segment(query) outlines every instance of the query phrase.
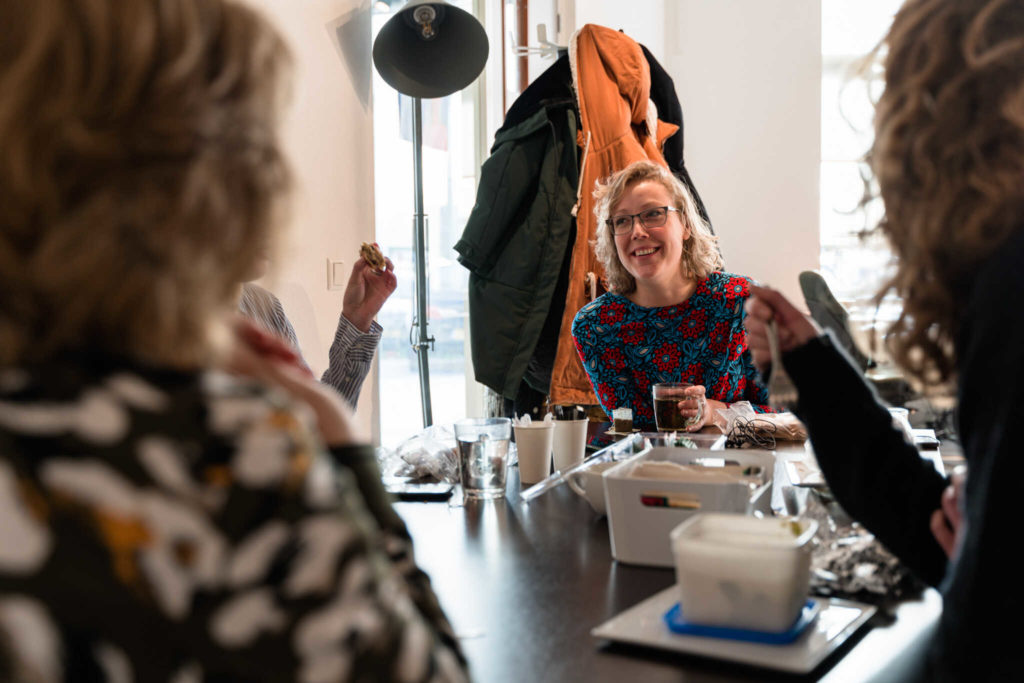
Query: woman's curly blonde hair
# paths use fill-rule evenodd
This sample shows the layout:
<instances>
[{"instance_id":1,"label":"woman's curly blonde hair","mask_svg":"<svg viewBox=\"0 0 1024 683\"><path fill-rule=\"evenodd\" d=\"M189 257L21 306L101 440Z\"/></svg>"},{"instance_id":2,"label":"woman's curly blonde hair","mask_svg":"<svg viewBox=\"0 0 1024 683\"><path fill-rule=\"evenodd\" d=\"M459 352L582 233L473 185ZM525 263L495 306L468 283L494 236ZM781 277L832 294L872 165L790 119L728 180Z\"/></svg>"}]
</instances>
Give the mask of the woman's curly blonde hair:
<instances>
[{"instance_id":1,"label":"woman's curly blonde hair","mask_svg":"<svg viewBox=\"0 0 1024 683\"><path fill-rule=\"evenodd\" d=\"M628 294L636 290L635 279L622 264L617 251L614 232L607 222L613 210L630 188L637 183L652 181L659 183L669 192L673 205L686 225L690 227L690 236L684 243L680 267L684 276L702 279L714 271L722 269L721 257L716 245L717 239L699 213L691 194L684 184L662 165L648 161L637 161L598 184L594 192L597 226L597 237L593 244L596 256L605 270L605 278L608 290L620 294Z\"/></svg>"},{"instance_id":2,"label":"woman's curly blonde hair","mask_svg":"<svg viewBox=\"0 0 1024 683\"><path fill-rule=\"evenodd\" d=\"M216 320L236 303L238 285L273 238L279 200L289 184L289 173L278 144L277 122L289 56L283 41L255 11L230 0L33 0L0 4L0 216L0 365L40 362L69 350L100 350L178 366L194 366L208 361L214 351Z\"/></svg>"},{"instance_id":3,"label":"woman's curly blonde hair","mask_svg":"<svg viewBox=\"0 0 1024 683\"><path fill-rule=\"evenodd\" d=\"M1024 222L1024 2L1001 0L909 0L898 13L878 52L883 53L886 85L876 108L874 145L869 156L886 210L881 226L897 254L896 272L878 297L892 290L903 299L904 309L890 330L888 342L896 361L927 385L951 380L955 368L954 345L975 274L982 263Z\"/></svg>"}]
</instances>

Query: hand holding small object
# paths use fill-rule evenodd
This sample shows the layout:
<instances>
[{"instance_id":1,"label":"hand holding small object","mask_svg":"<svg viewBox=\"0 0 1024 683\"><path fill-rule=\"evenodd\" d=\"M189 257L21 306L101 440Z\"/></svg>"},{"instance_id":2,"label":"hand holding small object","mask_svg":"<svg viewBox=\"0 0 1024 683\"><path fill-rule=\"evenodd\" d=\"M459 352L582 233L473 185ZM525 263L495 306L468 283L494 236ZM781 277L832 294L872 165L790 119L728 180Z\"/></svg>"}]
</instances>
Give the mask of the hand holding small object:
<instances>
[{"instance_id":1,"label":"hand holding small object","mask_svg":"<svg viewBox=\"0 0 1024 683\"><path fill-rule=\"evenodd\" d=\"M385 269L380 270L371 266L366 259L361 257L354 264L344 295L342 313L346 319L363 332L368 332L372 322L385 302L397 287L397 280L394 273L394 265L389 258L384 257Z\"/></svg>"},{"instance_id":2,"label":"hand holding small object","mask_svg":"<svg viewBox=\"0 0 1024 683\"><path fill-rule=\"evenodd\" d=\"M785 352L801 346L821 334L820 328L809 318L795 307L779 292L768 287L753 286L751 290L752 294L745 304L747 315L745 322L748 344L755 364L762 373L766 373L771 365L771 353L768 338L768 323L775 319L780 351Z\"/></svg>"}]
</instances>

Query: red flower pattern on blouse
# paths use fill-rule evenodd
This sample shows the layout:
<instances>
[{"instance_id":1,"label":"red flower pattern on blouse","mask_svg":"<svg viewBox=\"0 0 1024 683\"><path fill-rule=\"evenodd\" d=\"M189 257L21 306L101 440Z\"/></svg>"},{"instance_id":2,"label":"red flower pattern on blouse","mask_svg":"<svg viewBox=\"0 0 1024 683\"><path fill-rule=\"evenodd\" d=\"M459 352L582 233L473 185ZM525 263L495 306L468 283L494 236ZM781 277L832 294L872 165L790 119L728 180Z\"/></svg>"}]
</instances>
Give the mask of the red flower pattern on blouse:
<instances>
[{"instance_id":1,"label":"red flower pattern on blouse","mask_svg":"<svg viewBox=\"0 0 1024 683\"><path fill-rule=\"evenodd\" d=\"M674 344L664 344L655 350L653 360L654 363L661 372L670 372L679 366L679 350Z\"/></svg>"},{"instance_id":2,"label":"red flower pattern on blouse","mask_svg":"<svg viewBox=\"0 0 1024 683\"><path fill-rule=\"evenodd\" d=\"M640 372L635 373L634 378L635 383L638 394L644 396L652 396L651 389L652 384L649 378L645 372L640 371Z\"/></svg>"},{"instance_id":3,"label":"red flower pattern on blouse","mask_svg":"<svg viewBox=\"0 0 1024 683\"><path fill-rule=\"evenodd\" d=\"M745 278L732 277L727 280L726 287L726 291L730 293L733 297L738 297L747 298L750 294L749 281Z\"/></svg>"},{"instance_id":4,"label":"red flower pattern on blouse","mask_svg":"<svg viewBox=\"0 0 1024 683\"><path fill-rule=\"evenodd\" d=\"M602 354L602 358L609 367L615 370L622 370L626 365L625 358L621 350L617 348L607 348Z\"/></svg>"},{"instance_id":5,"label":"red flower pattern on blouse","mask_svg":"<svg viewBox=\"0 0 1024 683\"><path fill-rule=\"evenodd\" d=\"M693 384L702 384L703 366L699 363L691 363L682 371L681 381Z\"/></svg>"},{"instance_id":6,"label":"red flower pattern on blouse","mask_svg":"<svg viewBox=\"0 0 1024 683\"><path fill-rule=\"evenodd\" d=\"M609 384L602 383L597 386L597 391L598 397L602 405L616 407L615 402L616 401L614 389Z\"/></svg>"},{"instance_id":7,"label":"red flower pattern on blouse","mask_svg":"<svg viewBox=\"0 0 1024 683\"><path fill-rule=\"evenodd\" d=\"M677 317L680 313L683 307L679 305L674 305L657 309L656 316L661 319L671 319Z\"/></svg>"},{"instance_id":8,"label":"red flower pattern on blouse","mask_svg":"<svg viewBox=\"0 0 1024 683\"><path fill-rule=\"evenodd\" d=\"M644 338L644 327L642 323L634 321L624 324L621 329L621 336L623 341L628 344L640 344Z\"/></svg>"},{"instance_id":9,"label":"red flower pattern on blouse","mask_svg":"<svg viewBox=\"0 0 1024 683\"><path fill-rule=\"evenodd\" d=\"M723 375L716 381L711 389L707 391L707 396L712 399L729 402L736 400L731 394L729 390L729 376Z\"/></svg>"},{"instance_id":10,"label":"red flower pattern on blouse","mask_svg":"<svg viewBox=\"0 0 1024 683\"><path fill-rule=\"evenodd\" d=\"M697 338L705 333L707 318L707 313L702 310L695 310L683 320L680 329L684 337L689 338Z\"/></svg>"},{"instance_id":11,"label":"red flower pattern on blouse","mask_svg":"<svg viewBox=\"0 0 1024 683\"><path fill-rule=\"evenodd\" d=\"M610 325L618 322L623 319L624 311L624 306L621 304L611 304L602 308L600 312L600 319L603 324Z\"/></svg>"},{"instance_id":12,"label":"red flower pattern on blouse","mask_svg":"<svg viewBox=\"0 0 1024 683\"><path fill-rule=\"evenodd\" d=\"M739 359L748 346L746 342L745 332L739 340L735 340L730 346L729 353L729 360L734 361Z\"/></svg>"},{"instance_id":13,"label":"red flower pattern on blouse","mask_svg":"<svg viewBox=\"0 0 1024 683\"><path fill-rule=\"evenodd\" d=\"M709 349L715 353L721 354L727 351L729 340L729 328L728 324L723 322L715 325L709 336Z\"/></svg>"}]
</instances>

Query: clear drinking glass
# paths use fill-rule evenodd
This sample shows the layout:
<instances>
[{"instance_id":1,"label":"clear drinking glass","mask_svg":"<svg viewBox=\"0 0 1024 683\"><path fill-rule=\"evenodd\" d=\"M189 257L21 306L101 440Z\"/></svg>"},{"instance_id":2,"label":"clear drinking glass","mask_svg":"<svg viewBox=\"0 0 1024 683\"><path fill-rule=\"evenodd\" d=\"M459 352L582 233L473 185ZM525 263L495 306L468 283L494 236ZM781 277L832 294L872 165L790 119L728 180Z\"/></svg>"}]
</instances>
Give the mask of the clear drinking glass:
<instances>
[{"instance_id":1,"label":"clear drinking glass","mask_svg":"<svg viewBox=\"0 0 1024 683\"><path fill-rule=\"evenodd\" d=\"M658 431L670 432L675 431L682 431L698 422L699 417L686 419L678 411L678 402L686 399L685 390L694 385L689 383L681 382L679 383L660 383L653 385L652 389L656 424Z\"/></svg>"},{"instance_id":2,"label":"clear drinking glass","mask_svg":"<svg viewBox=\"0 0 1024 683\"><path fill-rule=\"evenodd\" d=\"M507 418L470 418L455 422L455 431L459 452L460 479L465 498L491 499L503 497L505 492L509 445L511 436L511 420Z\"/></svg>"}]
</instances>

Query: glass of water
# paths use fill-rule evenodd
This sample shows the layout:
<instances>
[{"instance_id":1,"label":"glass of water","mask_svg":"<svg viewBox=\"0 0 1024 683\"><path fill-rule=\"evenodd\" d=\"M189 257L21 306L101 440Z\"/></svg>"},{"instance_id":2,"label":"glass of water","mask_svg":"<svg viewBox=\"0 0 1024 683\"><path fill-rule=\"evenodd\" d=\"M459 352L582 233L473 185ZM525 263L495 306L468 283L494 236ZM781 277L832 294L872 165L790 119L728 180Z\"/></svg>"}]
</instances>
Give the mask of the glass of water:
<instances>
[{"instance_id":1,"label":"glass of water","mask_svg":"<svg viewBox=\"0 0 1024 683\"><path fill-rule=\"evenodd\" d=\"M509 446L511 434L511 420L507 418L470 418L455 422L455 432L458 445L460 477L465 498L489 499L503 497L505 493Z\"/></svg>"}]
</instances>

